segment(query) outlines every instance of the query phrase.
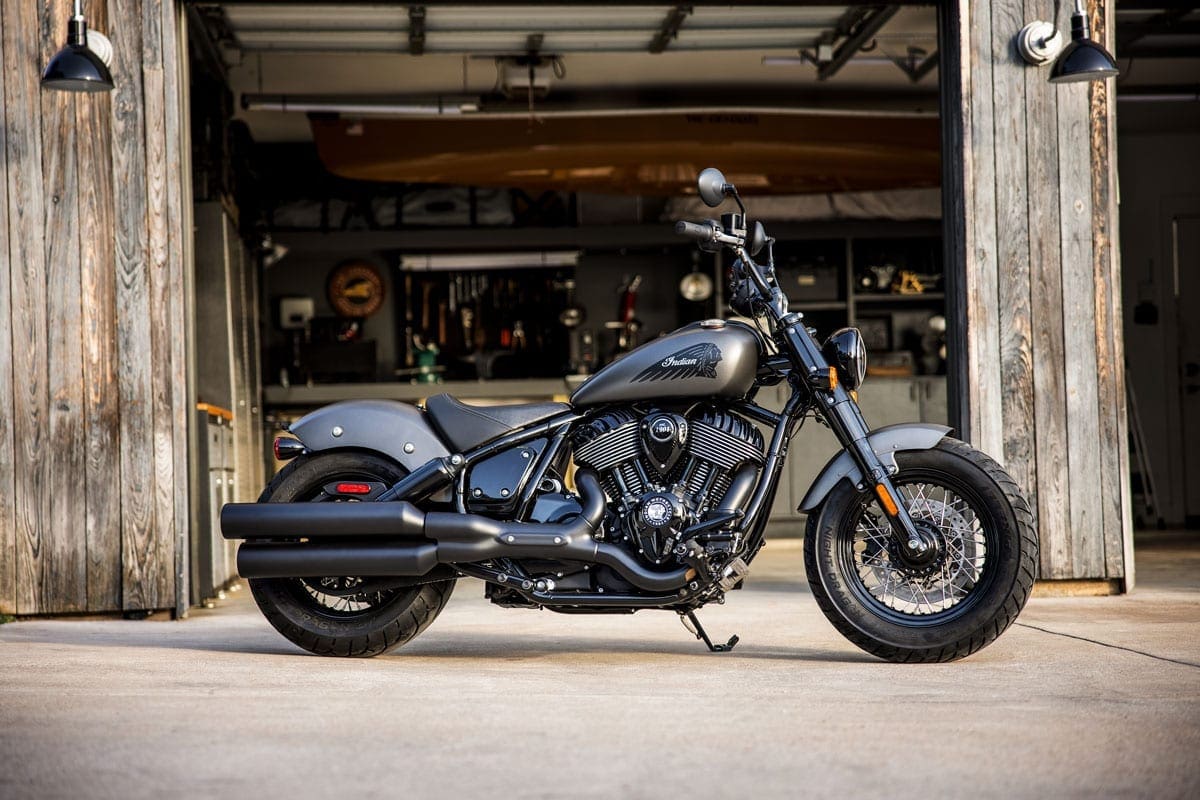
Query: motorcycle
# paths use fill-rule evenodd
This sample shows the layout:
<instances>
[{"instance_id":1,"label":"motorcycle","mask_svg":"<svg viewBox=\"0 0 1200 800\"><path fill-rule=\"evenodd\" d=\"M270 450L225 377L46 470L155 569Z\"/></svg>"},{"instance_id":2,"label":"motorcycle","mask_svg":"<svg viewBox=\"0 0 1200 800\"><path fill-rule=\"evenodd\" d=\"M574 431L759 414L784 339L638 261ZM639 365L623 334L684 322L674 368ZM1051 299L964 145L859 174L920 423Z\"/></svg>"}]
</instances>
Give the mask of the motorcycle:
<instances>
[{"instance_id":1,"label":"motorcycle","mask_svg":"<svg viewBox=\"0 0 1200 800\"><path fill-rule=\"evenodd\" d=\"M791 312L774 273L773 241L759 222L750 225L736 188L711 167L699 174L698 193L710 208L732 199L739 209L712 221L677 223L676 230L710 252L724 247L735 255L730 274L731 307L753 323L717 319L694 323L635 348L582 383L566 402L476 407L442 394L428 398L423 409L394 401L348 401L327 406L300 419L273 443L277 458L288 461L256 503L224 505L220 521L224 537L243 540L236 561L266 619L288 640L316 654L371 657L411 640L434 621L463 575L483 579L487 599L506 608L543 608L562 613L630 613L648 608L672 611L713 651L732 650L738 638L713 643L694 612L741 586L759 550L792 435L809 417L831 428L843 448L828 461L798 506L808 516L803 550L808 582L821 611L846 638L869 653L893 662L949 661L967 656L993 641L1014 621L1031 592L1038 556L1031 512L1016 483L995 460L952 437L946 426L913 423L869 429L856 401L866 373L866 352L858 330L844 327L820 344L800 313ZM786 381L792 391L780 413L754 403L756 389Z\"/></svg>"}]
</instances>

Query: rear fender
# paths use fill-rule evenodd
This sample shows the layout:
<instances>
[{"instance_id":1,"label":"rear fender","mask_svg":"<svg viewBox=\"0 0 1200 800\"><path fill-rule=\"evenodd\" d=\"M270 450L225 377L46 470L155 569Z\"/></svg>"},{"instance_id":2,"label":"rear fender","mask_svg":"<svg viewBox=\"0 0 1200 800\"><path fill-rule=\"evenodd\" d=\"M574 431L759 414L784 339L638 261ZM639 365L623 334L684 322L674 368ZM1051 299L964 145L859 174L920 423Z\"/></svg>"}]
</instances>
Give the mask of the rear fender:
<instances>
[{"instance_id":1,"label":"rear fender","mask_svg":"<svg viewBox=\"0 0 1200 800\"><path fill-rule=\"evenodd\" d=\"M952 430L947 426L923 423L903 423L883 427L870 432L867 438L873 450L887 468L894 471L896 467L895 452L932 449ZM847 479L856 484L863 480L862 473L848 450L842 450L827 463L809 489L797 510L806 514L817 508L840 481Z\"/></svg>"},{"instance_id":2,"label":"rear fender","mask_svg":"<svg viewBox=\"0 0 1200 800\"><path fill-rule=\"evenodd\" d=\"M303 443L309 451L318 452L331 450L356 449L377 452L396 462L411 472L432 459L447 456L451 453L429 424L422 410L412 405L393 400L354 400L335 403L321 408L289 425L289 432Z\"/></svg>"}]
</instances>

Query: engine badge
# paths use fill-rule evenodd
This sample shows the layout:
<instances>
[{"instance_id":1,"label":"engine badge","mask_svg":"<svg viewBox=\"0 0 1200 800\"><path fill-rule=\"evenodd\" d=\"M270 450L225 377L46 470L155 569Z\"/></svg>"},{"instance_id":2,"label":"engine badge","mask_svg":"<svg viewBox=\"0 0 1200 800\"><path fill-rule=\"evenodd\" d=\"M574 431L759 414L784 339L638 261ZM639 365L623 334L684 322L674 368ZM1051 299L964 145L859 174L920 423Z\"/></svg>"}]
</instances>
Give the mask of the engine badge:
<instances>
[{"instance_id":1,"label":"engine badge","mask_svg":"<svg viewBox=\"0 0 1200 800\"><path fill-rule=\"evenodd\" d=\"M642 424L644 450L651 464L663 475L669 473L686 450L689 434L688 420L678 414L657 413L646 417Z\"/></svg>"},{"instance_id":2,"label":"engine badge","mask_svg":"<svg viewBox=\"0 0 1200 800\"><path fill-rule=\"evenodd\" d=\"M662 527L670 522L674 516L674 508L665 496L657 495L645 501L642 507L642 517L644 522L651 527L658 528Z\"/></svg>"}]
</instances>

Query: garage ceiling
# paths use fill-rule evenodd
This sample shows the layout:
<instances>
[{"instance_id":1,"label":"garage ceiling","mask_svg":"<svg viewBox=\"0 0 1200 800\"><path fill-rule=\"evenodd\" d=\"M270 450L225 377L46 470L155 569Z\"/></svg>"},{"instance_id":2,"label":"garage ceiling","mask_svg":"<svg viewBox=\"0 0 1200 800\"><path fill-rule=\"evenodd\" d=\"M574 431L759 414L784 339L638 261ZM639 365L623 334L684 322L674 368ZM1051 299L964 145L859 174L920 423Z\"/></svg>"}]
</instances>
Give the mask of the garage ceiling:
<instances>
[{"instance_id":1,"label":"garage ceiling","mask_svg":"<svg viewBox=\"0 0 1200 800\"><path fill-rule=\"evenodd\" d=\"M716 108L753 104L810 108L936 113L936 68L928 58L936 52L936 19L933 7L903 6L514 5L439 5L228 2L195 4L194 26L204 28L228 68L228 80L238 97L315 95L327 98L391 98L393 106L450 97L498 98L502 60L530 52L557 57L559 71L536 105L544 112L558 105L606 104L632 110L661 104L663 98ZM313 136L303 114L240 110L258 141L307 141ZM827 61L858 32L866 34L832 69ZM824 78L813 60L821 43L827 43ZM923 64L928 68L915 79L907 72Z\"/></svg>"},{"instance_id":2,"label":"garage ceiling","mask_svg":"<svg viewBox=\"0 0 1200 800\"><path fill-rule=\"evenodd\" d=\"M543 51L560 54L583 52L650 52L653 48L679 50L739 50L788 49L814 46L820 37L837 26L847 7L810 7L682 8L674 6L618 7L606 6L579 7L561 6L449 7L354 5L303 6L235 5L226 8L227 19L242 48L248 51L465 53L474 54L519 54L525 52L530 35L541 35Z\"/></svg>"}]
</instances>

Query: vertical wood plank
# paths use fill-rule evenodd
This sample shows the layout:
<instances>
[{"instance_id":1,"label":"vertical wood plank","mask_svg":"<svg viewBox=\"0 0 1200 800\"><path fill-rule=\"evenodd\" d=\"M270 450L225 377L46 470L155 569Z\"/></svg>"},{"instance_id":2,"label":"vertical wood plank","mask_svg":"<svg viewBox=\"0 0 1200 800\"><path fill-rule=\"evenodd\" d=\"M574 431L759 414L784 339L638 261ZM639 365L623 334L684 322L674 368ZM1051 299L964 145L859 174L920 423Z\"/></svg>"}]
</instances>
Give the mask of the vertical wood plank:
<instances>
[{"instance_id":1,"label":"vertical wood plank","mask_svg":"<svg viewBox=\"0 0 1200 800\"><path fill-rule=\"evenodd\" d=\"M1132 538L1131 504L1129 500L1128 447L1121 302L1121 286L1115 181L1116 177L1115 103L1110 81L1088 84L1092 187L1093 278L1095 290L1095 321L1100 449L1100 486L1103 520L1105 577L1126 577L1126 591L1132 588L1132 556L1126 564L1126 538ZM1093 5L1092 29L1094 37L1112 47L1114 43L1115 9L1111 0L1098 0Z\"/></svg>"},{"instance_id":2,"label":"vertical wood plank","mask_svg":"<svg viewBox=\"0 0 1200 800\"><path fill-rule=\"evenodd\" d=\"M975 246L969 211L974 201L971 112L972 107L969 34L971 19L969 1L941 3L937 10L939 66L943 241L943 256L948 327L946 340L947 352L948 417L957 437L970 441L972 436L970 392L971 382L968 366L969 345L967 304L968 296L965 269Z\"/></svg>"},{"instance_id":3,"label":"vertical wood plank","mask_svg":"<svg viewBox=\"0 0 1200 800\"><path fill-rule=\"evenodd\" d=\"M1012 33L1023 26L1024 9L1020 0L1004 0L991 3L994 124L995 135L996 259L999 273L998 316L1000 342L1001 404L1004 433L1003 461L1011 475L1027 494L1036 487L1035 442L1032 389L1028 192L1025 78L1025 66L1015 50Z\"/></svg>"},{"instance_id":4,"label":"vertical wood plank","mask_svg":"<svg viewBox=\"0 0 1200 800\"><path fill-rule=\"evenodd\" d=\"M1026 69L1025 74L1027 113L1029 256L1031 287L1033 398L1034 403L1036 486L1028 487L1041 541L1041 574L1050 575L1052 562L1070 562L1070 529L1067 455L1067 447L1061 262L1060 257L1059 187L1057 126L1045 123L1056 118L1057 96L1042 70ZM1052 0L1026 0L1025 19L1050 19L1054 13Z\"/></svg>"},{"instance_id":5,"label":"vertical wood plank","mask_svg":"<svg viewBox=\"0 0 1200 800\"><path fill-rule=\"evenodd\" d=\"M242 240L235 231L231 231L228 256L231 269L230 296L232 323L232 353L234 369L234 417L236 464L235 498L239 502L253 502L261 491L261 486L255 487L255 475L254 464L257 459L254 430L255 422L250 409L258 404L254 392L254 381L251 342L253 334L255 310L251 304L251 267L248 254Z\"/></svg>"},{"instance_id":6,"label":"vertical wood plank","mask_svg":"<svg viewBox=\"0 0 1200 800\"><path fill-rule=\"evenodd\" d=\"M116 193L114 210L116 237L118 379L121 408L120 427L122 578L122 607L128 609L158 608L163 604L158 592L166 582L158 558L154 512L155 487L151 373L149 365L151 344L147 217L144 101L141 64L141 0L109 0L109 20L129 22L113 25L109 33L116 54L112 69L114 75L112 141L113 182L129 190Z\"/></svg>"},{"instance_id":7,"label":"vertical wood plank","mask_svg":"<svg viewBox=\"0 0 1200 800\"><path fill-rule=\"evenodd\" d=\"M972 248L965 274L969 339L967 351L970 392L970 439L974 446L1003 461L1003 424L999 399L1002 392L1000 377L999 300L999 275L996 257L996 138L993 120L992 27L986 5L971 2L971 6L983 12L971 16L964 30L969 30L970 110L970 178L971 204L969 208Z\"/></svg>"},{"instance_id":8,"label":"vertical wood plank","mask_svg":"<svg viewBox=\"0 0 1200 800\"><path fill-rule=\"evenodd\" d=\"M61 91L41 91L40 96L42 131L43 190L49 199L45 205L44 238L47 289L46 308L49 410L48 414L49 443L48 468L49 518L43 534L39 609L44 612L84 611L87 607L86 517L86 492L79 494L80 478L84 475L83 378L81 289L75 106L91 98ZM63 29L73 10L70 0L43 0L41 12L41 63L46 63L61 46Z\"/></svg>"},{"instance_id":9,"label":"vertical wood plank","mask_svg":"<svg viewBox=\"0 0 1200 800\"><path fill-rule=\"evenodd\" d=\"M165 78L161 60L162 0L142 0L142 70L144 97L146 164L144 185L146 194L150 329L149 350L151 392L152 452L146 454L153 462L154 490L153 494L154 526L149 561L153 566L143 579L154 582L155 607L174 606L175 546L175 502L173 386L170 338L178 333L170 328L170 269L168 259L169 236L166 179Z\"/></svg>"},{"instance_id":10,"label":"vertical wood plank","mask_svg":"<svg viewBox=\"0 0 1200 800\"><path fill-rule=\"evenodd\" d=\"M16 614L16 516L13 499L15 475L12 420L13 406L12 337L10 252L9 243L7 123L0 123L0 613ZM5 80L7 65L4 55L6 49L7 31L16 29L14 25L7 24L6 7L0 3L0 108L6 108Z\"/></svg>"},{"instance_id":11,"label":"vertical wood plank","mask_svg":"<svg viewBox=\"0 0 1200 800\"><path fill-rule=\"evenodd\" d=\"M12 332L15 345L12 349L15 519L16 611L23 614L40 612L41 561L44 555L46 526L49 518L47 351L43 183L41 160L39 61L39 6L36 0L3 0L5 46L4 55L9 212L9 244Z\"/></svg>"},{"instance_id":12,"label":"vertical wood plank","mask_svg":"<svg viewBox=\"0 0 1200 800\"><path fill-rule=\"evenodd\" d=\"M109 93L96 93L76 105L77 142L79 162L79 228L81 259L86 508L85 531L87 550L87 603L89 611L108 611L121 609L120 415L116 344L116 270L113 208L114 202L111 145L112 102ZM89 22L99 30L108 31L106 5L96 4L88 7Z\"/></svg>"},{"instance_id":13,"label":"vertical wood plank","mask_svg":"<svg viewBox=\"0 0 1200 800\"><path fill-rule=\"evenodd\" d=\"M1099 486L1099 451L1095 295L1099 288L1093 285L1091 190L1091 159L1089 148L1088 90L1085 83L1058 84L1058 155L1060 167L1060 210L1064 340L1066 388L1071 544L1070 560L1064 562L1052 557L1052 572L1048 577L1095 577L1103 575L1103 518Z\"/></svg>"},{"instance_id":14,"label":"vertical wood plank","mask_svg":"<svg viewBox=\"0 0 1200 800\"><path fill-rule=\"evenodd\" d=\"M188 534L190 522L188 472L188 451L190 412L187 343L187 306L188 284L185 273L190 245L186 238L190 233L183 223L190 196L183 156L187 149L185 145L186 54L180 55L182 20L178 3L161 2L163 43L162 54L166 93L164 105L165 119L166 194L168 213L168 257L169 329L177 333L170 338L174 486L175 570L175 610L178 617L186 616L189 599L188 581L190 576Z\"/></svg>"}]
</instances>

